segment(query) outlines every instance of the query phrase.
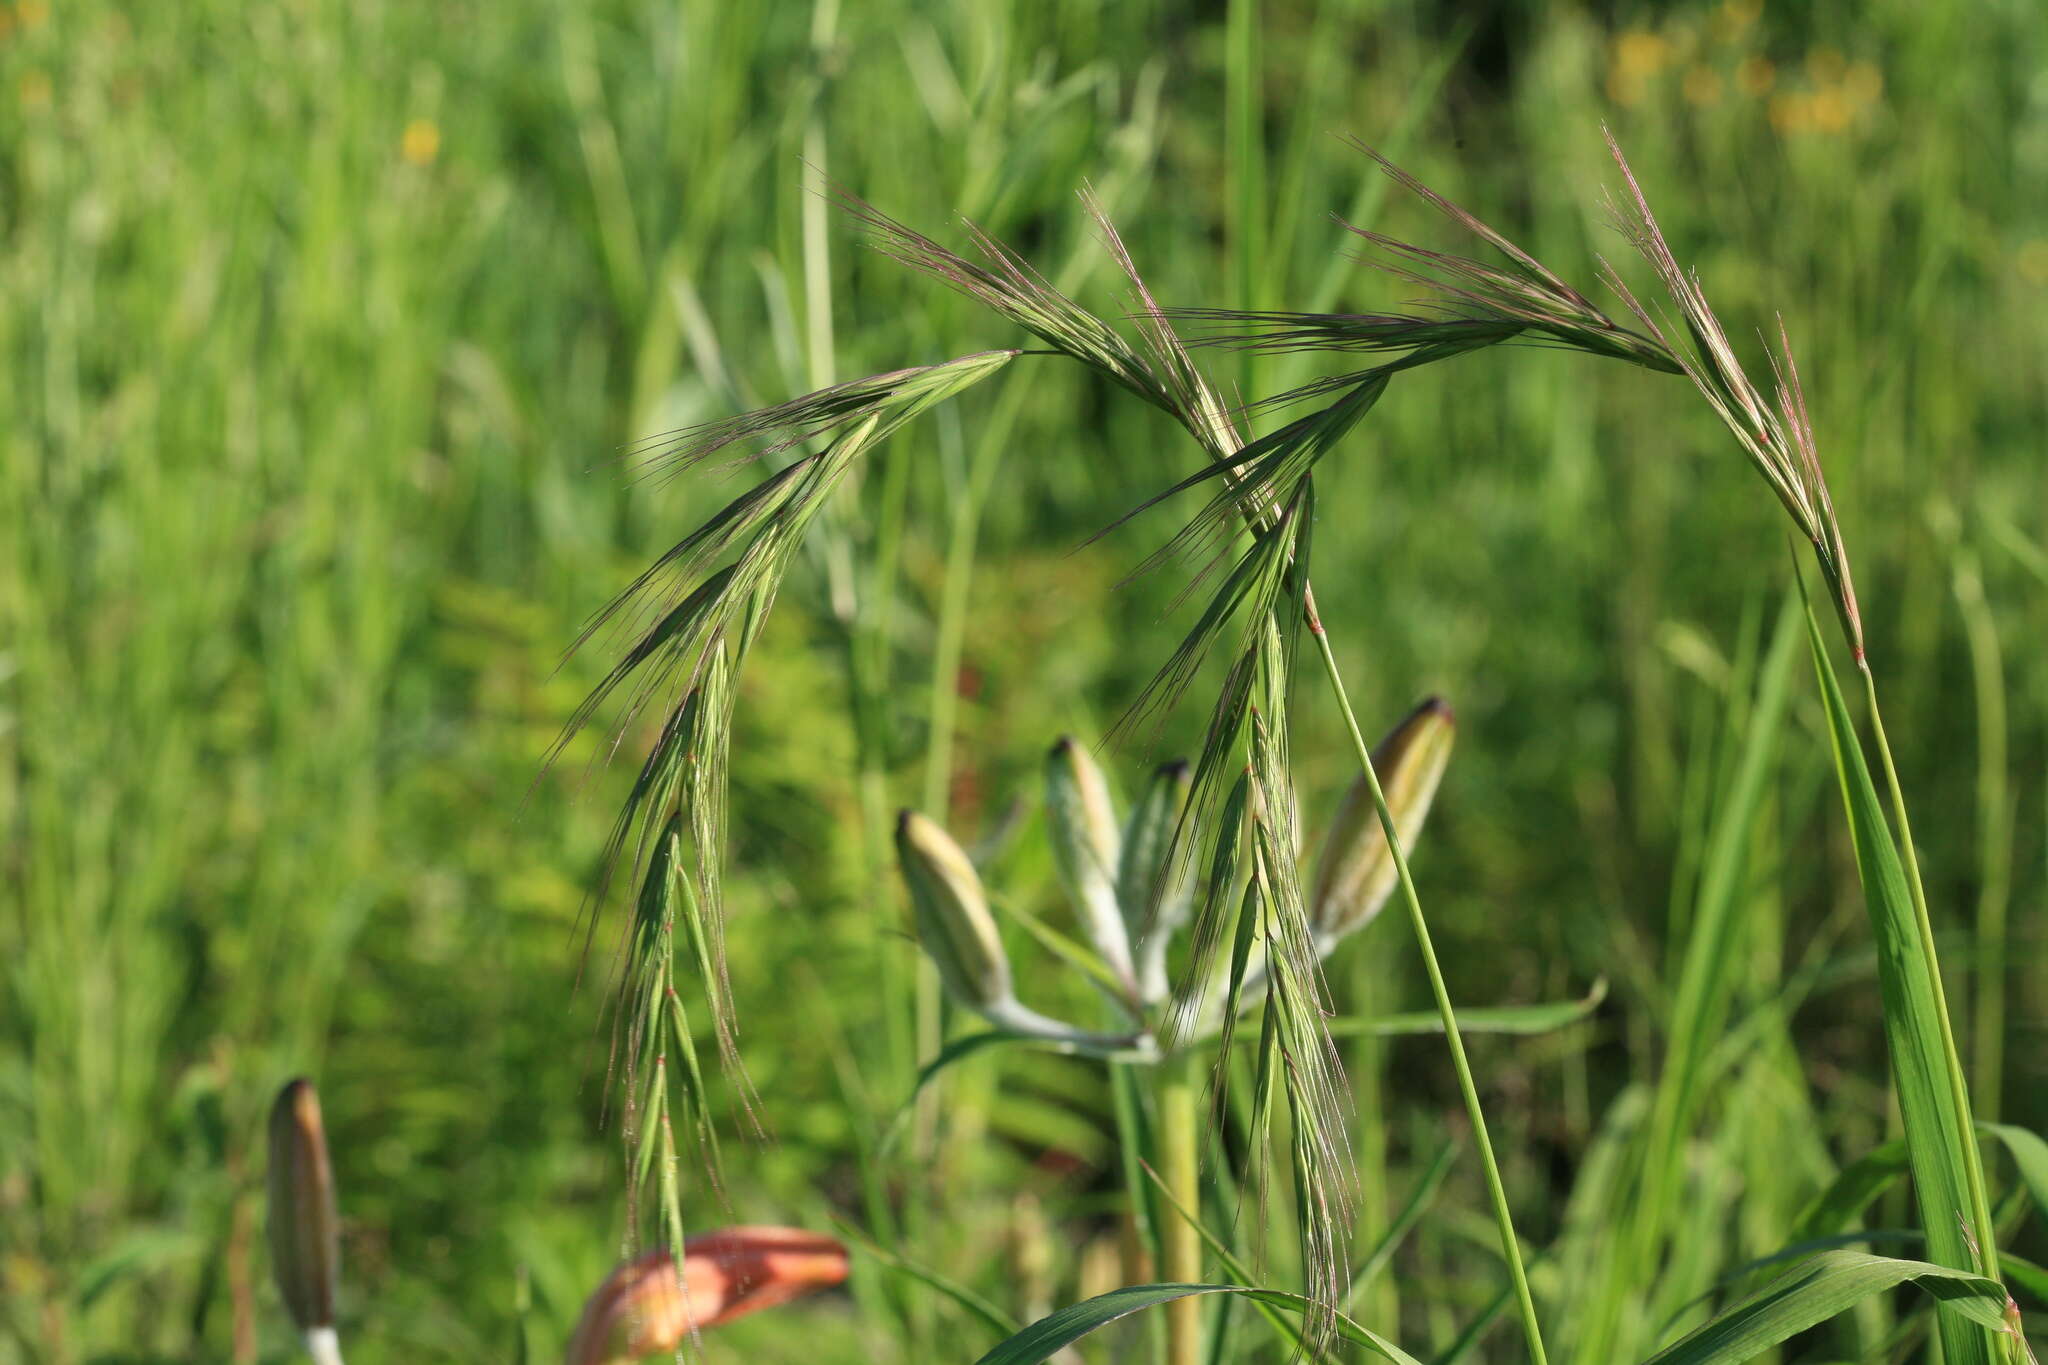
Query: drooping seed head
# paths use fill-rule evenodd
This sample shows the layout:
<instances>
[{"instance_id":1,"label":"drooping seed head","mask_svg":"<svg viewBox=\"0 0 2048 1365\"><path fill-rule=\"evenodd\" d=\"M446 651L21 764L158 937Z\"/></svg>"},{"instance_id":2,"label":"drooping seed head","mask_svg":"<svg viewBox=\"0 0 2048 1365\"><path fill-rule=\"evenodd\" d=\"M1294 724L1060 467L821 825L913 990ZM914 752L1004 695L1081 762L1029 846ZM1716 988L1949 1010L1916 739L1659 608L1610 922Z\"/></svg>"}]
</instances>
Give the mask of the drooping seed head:
<instances>
[{"instance_id":1,"label":"drooping seed head","mask_svg":"<svg viewBox=\"0 0 2048 1365\"><path fill-rule=\"evenodd\" d=\"M1083 746L1064 736L1049 752L1046 770L1046 797L1049 828L1061 879L1087 934L1113 975L1129 989L1134 986L1132 957L1124 910L1120 905L1117 885L1122 841L1108 787L1100 769Z\"/></svg>"},{"instance_id":2,"label":"drooping seed head","mask_svg":"<svg viewBox=\"0 0 2048 1365\"><path fill-rule=\"evenodd\" d=\"M896 838L900 869L910 892L920 944L936 966L944 985L961 1003L984 1012L1013 998L1009 965L979 877L967 855L942 827L920 814L905 809L899 816Z\"/></svg>"},{"instance_id":3,"label":"drooping seed head","mask_svg":"<svg viewBox=\"0 0 2048 1365\"><path fill-rule=\"evenodd\" d=\"M1345 795L1320 857L1310 915L1319 950L1326 952L1340 939L1362 927L1378 913L1396 885L1397 872L1368 786L1362 774ZM1424 825L1451 751L1455 730L1453 710L1441 698L1431 697L1420 704L1382 739L1371 757L1404 851L1412 849Z\"/></svg>"},{"instance_id":4,"label":"drooping seed head","mask_svg":"<svg viewBox=\"0 0 2048 1365\"><path fill-rule=\"evenodd\" d=\"M687 1240L680 1273L669 1250L655 1251L616 1268L590 1297L565 1353L566 1365L614 1365L679 1350L690 1334L843 1282L849 1270L845 1247L830 1237L786 1227L733 1227Z\"/></svg>"},{"instance_id":5,"label":"drooping seed head","mask_svg":"<svg viewBox=\"0 0 2048 1365\"><path fill-rule=\"evenodd\" d=\"M333 1329L339 1278L339 1227L334 1183L317 1093L311 1082L302 1078L287 1082L275 1100L269 1120L269 1162L267 1175L268 1231L276 1279L292 1319L302 1334Z\"/></svg>"}]
</instances>

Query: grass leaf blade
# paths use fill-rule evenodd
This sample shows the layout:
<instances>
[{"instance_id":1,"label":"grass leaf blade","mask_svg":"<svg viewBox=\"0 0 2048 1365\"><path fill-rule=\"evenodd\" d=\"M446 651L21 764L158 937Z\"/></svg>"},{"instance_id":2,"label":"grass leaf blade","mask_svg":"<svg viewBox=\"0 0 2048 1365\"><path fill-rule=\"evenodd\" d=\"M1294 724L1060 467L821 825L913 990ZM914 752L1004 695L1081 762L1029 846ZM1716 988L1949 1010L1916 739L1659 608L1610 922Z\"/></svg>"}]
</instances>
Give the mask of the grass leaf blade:
<instances>
[{"instance_id":1,"label":"grass leaf blade","mask_svg":"<svg viewBox=\"0 0 2048 1365\"><path fill-rule=\"evenodd\" d=\"M1994 1330L2003 1323L2004 1290L1996 1281L1927 1262L1885 1258L1849 1250L1822 1254L1723 1313L1649 1360L1646 1365L1737 1365L1838 1314L1871 1295L1914 1281L1965 1317Z\"/></svg>"},{"instance_id":2,"label":"grass leaf blade","mask_svg":"<svg viewBox=\"0 0 2048 1365\"><path fill-rule=\"evenodd\" d=\"M1878 946L1884 1022L1912 1172L1930 1255L1943 1265L1959 1268L1978 1265L1977 1246L1986 1245L1991 1229L1970 1229L1966 1157L1957 1136L1967 1130L1947 1077L1938 1003L1931 968L1924 954L1906 876L1817 623L1808 610L1808 631L1873 935ZM1987 1336L1949 1312L1939 1315L1945 1354L1952 1365L1986 1365L1995 1357Z\"/></svg>"}]
</instances>

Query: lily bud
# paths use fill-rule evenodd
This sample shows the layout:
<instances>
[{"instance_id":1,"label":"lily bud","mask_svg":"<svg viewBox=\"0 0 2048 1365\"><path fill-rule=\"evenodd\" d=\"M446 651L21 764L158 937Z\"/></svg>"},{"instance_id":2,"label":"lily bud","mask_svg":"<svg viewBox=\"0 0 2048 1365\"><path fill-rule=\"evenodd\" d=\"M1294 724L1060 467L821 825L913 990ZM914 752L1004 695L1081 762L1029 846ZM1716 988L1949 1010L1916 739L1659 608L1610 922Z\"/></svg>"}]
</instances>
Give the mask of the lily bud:
<instances>
[{"instance_id":1,"label":"lily bud","mask_svg":"<svg viewBox=\"0 0 2048 1365\"><path fill-rule=\"evenodd\" d=\"M896 838L900 869L911 894L919 942L936 966L944 986L962 1003L984 1013L1012 1000L1011 971L979 877L967 855L942 827L920 814L905 809L899 816Z\"/></svg>"},{"instance_id":2,"label":"lily bud","mask_svg":"<svg viewBox=\"0 0 2048 1365\"><path fill-rule=\"evenodd\" d=\"M1362 927L1378 914L1397 882L1397 873L1370 791L1362 774L1346 794L1321 855L1309 917L1320 951L1327 953L1338 940ZM1450 754L1455 731L1453 709L1440 698L1427 698L1375 747L1371 758L1404 850L1411 850L1423 827Z\"/></svg>"},{"instance_id":3,"label":"lily bud","mask_svg":"<svg viewBox=\"0 0 2048 1365\"><path fill-rule=\"evenodd\" d=\"M1071 739L1063 737L1049 752L1046 773L1046 795L1049 826L1060 876L1086 933L1114 977L1133 995L1136 987L1130 939L1117 887L1122 842L1106 781L1090 754Z\"/></svg>"},{"instance_id":4,"label":"lily bud","mask_svg":"<svg viewBox=\"0 0 2048 1365\"><path fill-rule=\"evenodd\" d=\"M1141 999L1151 1004L1167 994L1166 951L1173 935L1189 917L1191 900L1186 877L1169 864L1173 841L1190 788L1190 766L1183 760L1158 767L1124 828L1117 886L1117 895L1131 940L1136 943Z\"/></svg>"},{"instance_id":5,"label":"lily bud","mask_svg":"<svg viewBox=\"0 0 2048 1365\"><path fill-rule=\"evenodd\" d=\"M614 1365L680 1349L690 1334L843 1282L848 1274L848 1253L835 1239L799 1229L779 1227L733 1227L686 1240L680 1273L669 1250L652 1252L617 1268L591 1296L568 1345L565 1365Z\"/></svg>"},{"instance_id":6,"label":"lily bud","mask_svg":"<svg viewBox=\"0 0 2048 1365\"><path fill-rule=\"evenodd\" d=\"M269 1160L267 1176L267 1227L276 1279L293 1321L316 1354L333 1339L339 1278L339 1229L335 1190L317 1093L312 1083L302 1078L287 1082L274 1102L269 1121Z\"/></svg>"}]
</instances>

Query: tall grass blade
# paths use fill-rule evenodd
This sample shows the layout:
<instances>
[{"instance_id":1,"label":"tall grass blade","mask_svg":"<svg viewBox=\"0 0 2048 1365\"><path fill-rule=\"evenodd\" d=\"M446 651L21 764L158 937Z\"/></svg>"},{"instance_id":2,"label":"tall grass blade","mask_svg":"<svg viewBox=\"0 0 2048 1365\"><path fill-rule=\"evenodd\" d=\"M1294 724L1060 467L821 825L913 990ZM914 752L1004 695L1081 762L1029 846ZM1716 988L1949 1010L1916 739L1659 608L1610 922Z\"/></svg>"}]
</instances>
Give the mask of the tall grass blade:
<instances>
[{"instance_id":1,"label":"tall grass blade","mask_svg":"<svg viewBox=\"0 0 2048 1365\"><path fill-rule=\"evenodd\" d=\"M1177 1218L1195 1233L1227 1272L1241 1280L1250 1280L1253 1276L1240 1257L1186 1205L1176 1198L1158 1173L1147 1166L1145 1171L1160 1198ZM1291 1320L1270 1305L1253 1300L1255 1307L1290 1347L1298 1351L1304 1347L1304 1334Z\"/></svg>"},{"instance_id":2,"label":"tall grass blade","mask_svg":"<svg viewBox=\"0 0 2048 1365\"><path fill-rule=\"evenodd\" d=\"M2034 1132L2013 1125L1981 1122L1977 1125L1979 1132L1997 1139L2004 1144L2037 1211L2044 1220L2048 1220L2048 1142Z\"/></svg>"},{"instance_id":3,"label":"tall grass blade","mask_svg":"<svg viewBox=\"0 0 2048 1365\"><path fill-rule=\"evenodd\" d=\"M1608 996L1606 978L1597 979L1585 996L1571 1000L1522 1005L1462 1008L1456 1010L1456 1023L1460 1033L1531 1036L1553 1032L1590 1018ZM1436 1011L1416 1011L1390 1015L1340 1017L1329 1020L1328 1029L1333 1038L1368 1036L1384 1038L1443 1034L1445 1021Z\"/></svg>"},{"instance_id":4,"label":"tall grass blade","mask_svg":"<svg viewBox=\"0 0 2048 1365\"><path fill-rule=\"evenodd\" d=\"M1200 1295L1229 1294L1305 1315L1326 1309L1299 1295L1245 1286L1218 1284L1151 1284L1118 1289L1066 1307L1032 1324L978 1359L975 1365L1038 1365L1073 1343L1108 1324L1146 1309ZM1416 1358L1342 1314L1336 1314L1336 1334L1397 1365L1420 1365Z\"/></svg>"},{"instance_id":5,"label":"tall grass blade","mask_svg":"<svg viewBox=\"0 0 2048 1365\"><path fill-rule=\"evenodd\" d=\"M1947 1069L1932 966L1924 952L1906 876L1816 620L1808 612L1808 634L1873 933L1878 945L1884 1024L1915 1188L1930 1255L1940 1264L1958 1270L1983 1268L1982 1249L1990 1247L1991 1228L1976 1226L1963 1135L1971 1133L1967 1114L1959 1113ZM1995 1359L1990 1338L1954 1312L1940 1313L1941 1334L1948 1365L1975 1365Z\"/></svg>"},{"instance_id":6,"label":"tall grass blade","mask_svg":"<svg viewBox=\"0 0 2048 1365\"><path fill-rule=\"evenodd\" d=\"M1723 1313L1651 1359L1645 1365L1737 1365L1842 1312L1872 1295L1912 1282L1935 1296L1947 1313L1993 1331L2004 1331L2005 1290L1998 1282L1971 1273L1924 1262L1880 1257L1853 1251L1826 1252Z\"/></svg>"},{"instance_id":7,"label":"tall grass blade","mask_svg":"<svg viewBox=\"0 0 2048 1365\"><path fill-rule=\"evenodd\" d=\"M1797 1242L1838 1233L1895 1183L1909 1168L1905 1139L1895 1139L1879 1146L1842 1169L1833 1181L1811 1201L1796 1223L1793 1236Z\"/></svg>"},{"instance_id":8,"label":"tall grass blade","mask_svg":"<svg viewBox=\"0 0 2048 1365\"><path fill-rule=\"evenodd\" d=\"M1007 1336L1016 1334L1020 1327L1010 1316L983 1296L957 1281L890 1251L863 1234L844 1219L834 1219L835 1225L852 1250L870 1257L889 1269L932 1290L953 1302L981 1321L995 1333Z\"/></svg>"}]
</instances>

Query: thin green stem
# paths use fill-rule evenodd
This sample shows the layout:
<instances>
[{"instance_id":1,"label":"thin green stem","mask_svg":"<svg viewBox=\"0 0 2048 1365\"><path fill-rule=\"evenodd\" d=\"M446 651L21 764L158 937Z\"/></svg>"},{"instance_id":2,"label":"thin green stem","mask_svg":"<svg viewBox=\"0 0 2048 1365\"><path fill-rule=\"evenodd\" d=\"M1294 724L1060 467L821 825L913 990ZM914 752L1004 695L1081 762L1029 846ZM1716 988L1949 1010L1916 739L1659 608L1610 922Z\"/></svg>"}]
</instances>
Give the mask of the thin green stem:
<instances>
[{"instance_id":1,"label":"thin green stem","mask_svg":"<svg viewBox=\"0 0 2048 1365\"><path fill-rule=\"evenodd\" d=\"M1979 966L1973 996L1972 1044L1973 1090L1979 1112L1986 1121L1998 1122L2002 1105L2003 1049L2006 1009L2005 966L2012 857L2012 820L2007 776L2008 728L1999 644L1995 622L1986 603L1974 554L1961 559L1954 572L1954 589L1969 646L1976 697L1978 749L1977 800L1981 876L1976 918L1976 949Z\"/></svg>"},{"instance_id":2,"label":"thin green stem","mask_svg":"<svg viewBox=\"0 0 2048 1365\"><path fill-rule=\"evenodd\" d=\"M1183 1216L1163 1219L1159 1231L1162 1253L1161 1280L1170 1283L1199 1283L1202 1275L1202 1243L1193 1219L1200 1217L1198 1140L1200 1077L1196 1050L1185 1047L1166 1057L1155 1069L1161 1176L1170 1197L1182 1207ZM1201 1365L1200 1303L1193 1297L1167 1303L1167 1365Z\"/></svg>"},{"instance_id":3,"label":"thin green stem","mask_svg":"<svg viewBox=\"0 0 2048 1365\"><path fill-rule=\"evenodd\" d=\"M1267 260L1264 237L1267 196L1262 122L1265 108L1261 86L1259 43L1261 28L1259 0L1230 0L1226 23L1226 120L1231 151L1227 163L1231 210L1229 229L1235 294L1238 308L1257 309L1265 305L1262 272ZM1258 352L1249 349L1240 356L1239 380L1247 394L1257 392Z\"/></svg>"},{"instance_id":4,"label":"thin green stem","mask_svg":"<svg viewBox=\"0 0 2048 1365\"><path fill-rule=\"evenodd\" d=\"M1431 939L1396 828L1365 739L1350 705L1327 633L1316 610L1313 595L1307 593L1305 603L1309 625L1333 693L1349 733L1394 862L1399 887L1443 1024L1457 1079L1475 1137L1532 1365L1547 1365L1547 1357L1506 1193L1445 980Z\"/></svg>"},{"instance_id":5,"label":"thin green stem","mask_svg":"<svg viewBox=\"0 0 2048 1365\"><path fill-rule=\"evenodd\" d=\"M949 815L952 763L958 711L958 684L982 508L980 490L985 487L1000 456L1000 449L987 442L978 447L962 493L954 499L937 618L930 684L929 723L922 801L924 810L943 823ZM914 1034L917 1057L928 1058L937 1054L943 1040L941 986L935 967L920 954L915 974ZM928 1158L937 1122L937 1090L928 1089L917 1099L914 1151Z\"/></svg>"},{"instance_id":6,"label":"thin green stem","mask_svg":"<svg viewBox=\"0 0 2048 1365\"><path fill-rule=\"evenodd\" d=\"M1962 1062L1955 1038L1936 950L1936 943L1905 802L1882 719L1873 673L1865 659L1857 658L1863 678L1866 705L1896 824L1923 953L1928 964L1948 1078L1961 1129L1957 1135L1969 1188L1972 1223L1971 1238L1982 1274L1991 1279L2000 1279L1989 1201Z\"/></svg>"}]
</instances>

